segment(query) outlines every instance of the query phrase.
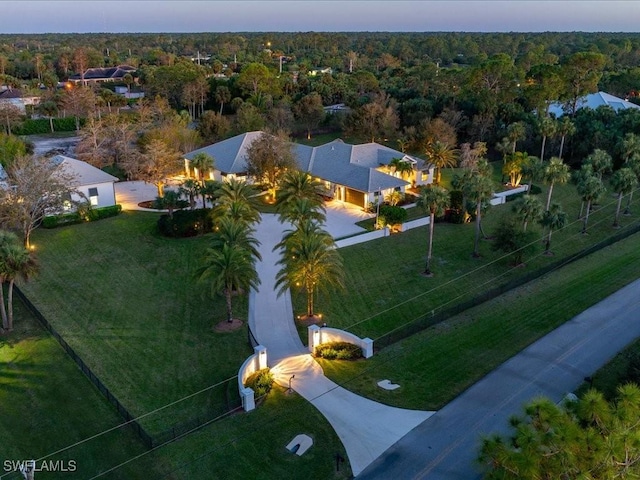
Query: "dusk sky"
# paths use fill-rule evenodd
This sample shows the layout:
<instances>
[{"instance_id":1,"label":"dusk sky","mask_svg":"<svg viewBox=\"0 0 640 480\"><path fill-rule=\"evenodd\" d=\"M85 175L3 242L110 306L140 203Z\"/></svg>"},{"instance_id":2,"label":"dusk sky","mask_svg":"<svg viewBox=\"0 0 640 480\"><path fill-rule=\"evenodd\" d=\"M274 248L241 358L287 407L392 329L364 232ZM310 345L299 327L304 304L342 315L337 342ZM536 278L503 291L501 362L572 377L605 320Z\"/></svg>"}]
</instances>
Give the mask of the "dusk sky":
<instances>
[{"instance_id":1,"label":"dusk sky","mask_svg":"<svg viewBox=\"0 0 640 480\"><path fill-rule=\"evenodd\" d=\"M44 0L38 1L25 0L15 1L1 0L0 5L0 33L173 32L312 31L445 31L502 32L579 31L638 32L638 21L640 17L640 1L630 0L623 1L579 0L560 1L550 0L510 0L494 1L472 0L363 1L355 0L225 1L221 0L179 1Z\"/></svg>"}]
</instances>

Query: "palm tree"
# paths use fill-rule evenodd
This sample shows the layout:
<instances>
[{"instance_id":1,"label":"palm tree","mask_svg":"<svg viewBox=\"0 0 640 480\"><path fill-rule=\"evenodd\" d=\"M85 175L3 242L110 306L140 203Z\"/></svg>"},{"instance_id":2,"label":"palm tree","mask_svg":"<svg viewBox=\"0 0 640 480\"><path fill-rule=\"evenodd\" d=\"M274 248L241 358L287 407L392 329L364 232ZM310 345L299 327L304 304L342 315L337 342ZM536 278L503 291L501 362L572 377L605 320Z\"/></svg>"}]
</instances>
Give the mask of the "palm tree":
<instances>
[{"instance_id":1,"label":"palm tree","mask_svg":"<svg viewBox=\"0 0 640 480\"><path fill-rule=\"evenodd\" d=\"M282 210L279 218L281 223L289 222L296 226L302 221L307 219L315 221L319 224L323 224L326 220L326 216L323 210L314 205L313 201L307 198L298 198L287 204L287 208Z\"/></svg>"},{"instance_id":2,"label":"palm tree","mask_svg":"<svg viewBox=\"0 0 640 480\"><path fill-rule=\"evenodd\" d=\"M413 172L413 167L411 163L401 158L393 158L389 164L389 167L393 168L394 173L398 173L401 179L405 179L408 175L409 177Z\"/></svg>"},{"instance_id":3,"label":"palm tree","mask_svg":"<svg viewBox=\"0 0 640 480\"><path fill-rule=\"evenodd\" d=\"M632 192L638 184L638 179L632 168L625 167L616 171L612 177L611 182L613 189L618 195L616 210L613 226L615 228L619 227L619 215L623 196Z\"/></svg>"},{"instance_id":4,"label":"palm tree","mask_svg":"<svg viewBox=\"0 0 640 480\"><path fill-rule=\"evenodd\" d=\"M555 121L549 117L544 117L538 121L538 128L542 137L540 160L544 161L545 147L547 138L553 136L556 132L557 126Z\"/></svg>"},{"instance_id":5,"label":"palm tree","mask_svg":"<svg viewBox=\"0 0 640 480\"><path fill-rule=\"evenodd\" d=\"M502 172L504 177L505 174L509 176L509 184L513 187L519 186L527 166L530 162L530 158L526 152L516 152L507 156L507 159L503 166Z\"/></svg>"},{"instance_id":6,"label":"palm tree","mask_svg":"<svg viewBox=\"0 0 640 480\"><path fill-rule=\"evenodd\" d=\"M156 197L155 204L157 208L166 209L170 218L172 218L174 211L180 204L180 194L173 190L164 190L164 197Z\"/></svg>"},{"instance_id":7,"label":"palm tree","mask_svg":"<svg viewBox=\"0 0 640 480\"><path fill-rule=\"evenodd\" d=\"M26 248L20 243L15 235L3 233L0 239L0 290L2 290L4 283L8 283L7 296L7 305L5 310L4 303L4 293L0 294L0 298L2 301L2 313L3 329L10 331L13 329L13 287L17 278L22 278L25 282L38 272L38 265L32 252Z\"/></svg>"},{"instance_id":8,"label":"palm tree","mask_svg":"<svg viewBox=\"0 0 640 480\"><path fill-rule=\"evenodd\" d=\"M611 156L605 151L601 149L596 149L585 159L584 163L591 165L594 173L597 175L600 180L602 180L603 174L611 171L613 164Z\"/></svg>"},{"instance_id":9,"label":"palm tree","mask_svg":"<svg viewBox=\"0 0 640 480\"><path fill-rule=\"evenodd\" d=\"M4 297L5 271L9 269L5 263L12 245L20 245L20 241L14 233L2 230L0 230L0 316L4 330L8 328L8 320Z\"/></svg>"},{"instance_id":10,"label":"palm tree","mask_svg":"<svg viewBox=\"0 0 640 480\"><path fill-rule=\"evenodd\" d=\"M221 217L214 228L214 232L211 247L215 249L221 249L226 245L240 248L248 252L254 259L261 260L262 258L257 248L261 243L252 235L256 232L250 225L243 221L239 221L231 217Z\"/></svg>"},{"instance_id":11,"label":"palm tree","mask_svg":"<svg viewBox=\"0 0 640 480\"><path fill-rule=\"evenodd\" d=\"M213 206L218 195L220 190L221 186L220 182L213 180L204 180L204 186L200 188L200 193L204 195L206 200Z\"/></svg>"},{"instance_id":12,"label":"palm tree","mask_svg":"<svg viewBox=\"0 0 640 480\"><path fill-rule=\"evenodd\" d=\"M341 258L330 235L311 220L303 220L295 230L288 232L280 243L275 248L283 248L283 254L278 263L282 267L278 272L276 278L276 285L279 289L278 294L282 294L287 290L294 287L303 287L307 296L306 316L311 319L315 314L315 293L320 290L327 290L333 287L344 287L344 272Z\"/></svg>"},{"instance_id":13,"label":"palm tree","mask_svg":"<svg viewBox=\"0 0 640 480\"><path fill-rule=\"evenodd\" d=\"M441 169L447 167L455 167L457 160L457 151L445 143L438 141L427 144L426 153L428 159L436 168L436 176L435 183L439 185L441 178Z\"/></svg>"},{"instance_id":14,"label":"palm tree","mask_svg":"<svg viewBox=\"0 0 640 480\"><path fill-rule=\"evenodd\" d=\"M238 292L252 288L256 289L260 283L253 259L248 251L236 245L225 244L220 248L208 248L201 267L196 271L200 281L208 281L210 285L212 294L223 294L226 300L227 322L233 322L232 297L234 291Z\"/></svg>"},{"instance_id":15,"label":"palm tree","mask_svg":"<svg viewBox=\"0 0 640 480\"><path fill-rule=\"evenodd\" d=\"M586 211L583 223L582 234L586 234L591 204L597 200L606 190L600 178L594 175L588 175L580 181L577 186L578 192L581 196L582 200L586 205Z\"/></svg>"},{"instance_id":16,"label":"palm tree","mask_svg":"<svg viewBox=\"0 0 640 480\"><path fill-rule=\"evenodd\" d=\"M253 208L257 208L258 202L257 198L258 192L254 187L245 181L235 178L223 181L218 191L218 203L223 204L228 202L239 201L246 203Z\"/></svg>"},{"instance_id":17,"label":"palm tree","mask_svg":"<svg viewBox=\"0 0 640 480\"><path fill-rule=\"evenodd\" d=\"M564 164L560 157L552 157L549 162L544 171L544 180L549 186L545 210L548 210L551 202L553 188L555 184L564 184L568 182L570 178L570 174L568 165Z\"/></svg>"},{"instance_id":18,"label":"palm tree","mask_svg":"<svg viewBox=\"0 0 640 480\"><path fill-rule=\"evenodd\" d=\"M195 209L196 202L195 198L200 192L201 186L196 180L192 179L187 179L179 186L179 193L187 197L190 205L191 210Z\"/></svg>"},{"instance_id":19,"label":"palm tree","mask_svg":"<svg viewBox=\"0 0 640 480\"><path fill-rule=\"evenodd\" d=\"M482 207L484 202L490 198L494 191L494 186L490 176L491 168L485 158L478 161L478 167L475 172L471 172L462 179L462 190L464 195L476 204L476 223L474 249L473 256L479 258L479 241L481 230Z\"/></svg>"},{"instance_id":20,"label":"palm tree","mask_svg":"<svg viewBox=\"0 0 640 480\"><path fill-rule=\"evenodd\" d=\"M404 199L404 195L403 193L399 191L393 190L393 191L386 195L384 199L388 204L392 206L396 206Z\"/></svg>"},{"instance_id":21,"label":"palm tree","mask_svg":"<svg viewBox=\"0 0 640 480\"><path fill-rule=\"evenodd\" d=\"M306 172L299 170L288 170L283 176L280 182L280 189L278 193L278 200L276 208L282 219L287 216L287 210L290 208L299 208L298 200L304 199L309 207L313 210L324 214L325 210L324 201L322 195L322 184L318 181L314 179Z\"/></svg>"},{"instance_id":22,"label":"palm tree","mask_svg":"<svg viewBox=\"0 0 640 480\"><path fill-rule=\"evenodd\" d=\"M435 219L436 215L442 215L445 209L449 206L450 198L448 191L441 187L435 185L430 187L421 189L416 205L430 214L429 233L429 238L427 256L424 275L430 277L433 275L430 267L432 256L432 247Z\"/></svg>"},{"instance_id":23,"label":"palm tree","mask_svg":"<svg viewBox=\"0 0 640 480\"><path fill-rule=\"evenodd\" d=\"M552 232L565 227L567 220L567 215L558 203L553 203L544 213L540 221L541 224L548 229L545 245L545 255L553 255L550 249Z\"/></svg>"},{"instance_id":24,"label":"palm tree","mask_svg":"<svg viewBox=\"0 0 640 480\"><path fill-rule=\"evenodd\" d=\"M571 119L567 116L563 116L559 123L557 127L557 132L560 136L561 140L558 157L562 158L565 141L566 137L572 135L576 132L576 128L574 124Z\"/></svg>"},{"instance_id":25,"label":"palm tree","mask_svg":"<svg viewBox=\"0 0 640 480\"><path fill-rule=\"evenodd\" d=\"M213 209L213 218L218 219L226 217L249 224L252 224L256 222L260 219L260 212L242 199L234 199L221 202Z\"/></svg>"},{"instance_id":26,"label":"palm tree","mask_svg":"<svg viewBox=\"0 0 640 480\"><path fill-rule=\"evenodd\" d=\"M638 153L630 156L624 163L624 167L630 168L635 174L637 179L640 180L640 153ZM625 215L630 215L630 207L634 191L633 189L629 194L624 212L622 213Z\"/></svg>"},{"instance_id":27,"label":"palm tree","mask_svg":"<svg viewBox=\"0 0 640 480\"><path fill-rule=\"evenodd\" d=\"M541 218L543 211L542 203L536 197L530 196L524 196L513 204L512 208L514 212L523 223L523 231L526 232L528 223L532 221L537 221Z\"/></svg>"},{"instance_id":28,"label":"palm tree","mask_svg":"<svg viewBox=\"0 0 640 480\"><path fill-rule=\"evenodd\" d=\"M205 176L205 172L209 172L215 168L215 161L213 157L205 153L201 152L194 156L191 162L192 167L197 171L197 179L201 182L201 187L204 187ZM203 201L203 208L206 208L206 199L204 193L201 192Z\"/></svg>"},{"instance_id":29,"label":"palm tree","mask_svg":"<svg viewBox=\"0 0 640 480\"><path fill-rule=\"evenodd\" d=\"M516 152L517 142L525 138L526 136L526 125L522 122L516 122L508 126L507 131L507 137L510 141L512 145L512 154Z\"/></svg>"}]
</instances>

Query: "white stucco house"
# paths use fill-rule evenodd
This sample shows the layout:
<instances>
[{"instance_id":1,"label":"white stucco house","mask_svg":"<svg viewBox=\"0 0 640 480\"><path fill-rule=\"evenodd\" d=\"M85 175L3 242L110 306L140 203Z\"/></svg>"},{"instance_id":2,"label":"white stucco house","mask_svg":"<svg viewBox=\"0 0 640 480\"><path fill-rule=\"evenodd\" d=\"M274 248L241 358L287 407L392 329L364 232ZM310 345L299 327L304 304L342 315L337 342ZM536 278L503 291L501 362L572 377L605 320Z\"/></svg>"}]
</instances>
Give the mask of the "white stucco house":
<instances>
[{"instance_id":1,"label":"white stucco house","mask_svg":"<svg viewBox=\"0 0 640 480\"><path fill-rule=\"evenodd\" d=\"M393 191L405 192L409 188L429 184L433 181L434 166L424 160L373 142L359 145L350 145L338 139L326 144L314 147L293 143L292 147L299 169L306 172L323 183L328 196L366 209L371 202L376 203ZM247 178L246 166L247 151L252 142L262 135L262 130L245 133L193 151L184 155L186 173L189 177L193 170L189 164L194 156L200 153L204 153L214 158L216 168L209 173L209 177L219 181L234 177ZM411 165L411 172L403 176L390 166L394 159L399 159Z\"/></svg>"},{"instance_id":2,"label":"white stucco house","mask_svg":"<svg viewBox=\"0 0 640 480\"><path fill-rule=\"evenodd\" d=\"M98 208L116 205L115 190L114 183L118 181L117 177L111 175L85 162L70 157L58 155L51 158L51 161L57 164L65 173L74 177L72 186L78 193L72 194L71 199L74 202L88 201L93 208Z\"/></svg>"}]
</instances>

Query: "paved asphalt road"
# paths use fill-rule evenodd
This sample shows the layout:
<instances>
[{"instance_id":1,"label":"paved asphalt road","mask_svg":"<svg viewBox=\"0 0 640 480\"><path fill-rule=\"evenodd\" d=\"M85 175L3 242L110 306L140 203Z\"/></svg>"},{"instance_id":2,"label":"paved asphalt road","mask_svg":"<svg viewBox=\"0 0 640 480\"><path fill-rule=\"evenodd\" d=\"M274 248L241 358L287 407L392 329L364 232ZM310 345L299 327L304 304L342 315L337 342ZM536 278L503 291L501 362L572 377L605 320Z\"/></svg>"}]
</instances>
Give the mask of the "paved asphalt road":
<instances>
[{"instance_id":1,"label":"paved asphalt road","mask_svg":"<svg viewBox=\"0 0 640 480\"><path fill-rule=\"evenodd\" d=\"M475 461L481 436L492 432L509 433L508 418L515 414L521 414L523 405L537 396L543 395L558 401L581 384L586 376L591 375L627 345L640 336L640 281L636 281L576 317L530 346L481 380L412 431L389 449L358 476L357 480L388 479L470 480L481 478L481 473Z\"/></svg>"}]
</instances>

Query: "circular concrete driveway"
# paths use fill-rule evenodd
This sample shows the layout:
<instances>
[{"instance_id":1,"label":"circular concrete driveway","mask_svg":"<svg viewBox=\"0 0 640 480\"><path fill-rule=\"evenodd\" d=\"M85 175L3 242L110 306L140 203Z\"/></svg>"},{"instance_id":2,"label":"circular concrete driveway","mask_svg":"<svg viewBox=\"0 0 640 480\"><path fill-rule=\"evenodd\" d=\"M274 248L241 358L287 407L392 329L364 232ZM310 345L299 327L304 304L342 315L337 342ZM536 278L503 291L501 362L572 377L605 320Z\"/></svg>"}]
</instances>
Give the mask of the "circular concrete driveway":
<instances>
[{"instance_id":1,"label":"circular concrete driveway","mask_svg":"<svg viewBox=\"0 0 640 480\"><path fill-rule=\"evenodd\" d=\"M338 239L365 232L366 230L356 225L356 222L374 217L374 215L363 211L363 209L348 203L333 200L325 203L327 220L324 228L336 239ZM141 208L137 205L143 201L154 200L157 196L157 188L152 184L141 181L121 181L114 184L116 199L116 203L120 204L123 210L134 210L159 211ZM173 187L174 183L168 187Z\"/></svg>"}]
</instances>

